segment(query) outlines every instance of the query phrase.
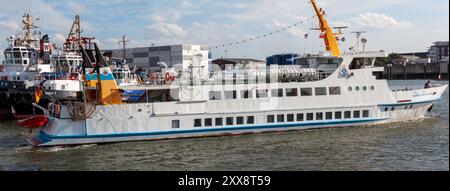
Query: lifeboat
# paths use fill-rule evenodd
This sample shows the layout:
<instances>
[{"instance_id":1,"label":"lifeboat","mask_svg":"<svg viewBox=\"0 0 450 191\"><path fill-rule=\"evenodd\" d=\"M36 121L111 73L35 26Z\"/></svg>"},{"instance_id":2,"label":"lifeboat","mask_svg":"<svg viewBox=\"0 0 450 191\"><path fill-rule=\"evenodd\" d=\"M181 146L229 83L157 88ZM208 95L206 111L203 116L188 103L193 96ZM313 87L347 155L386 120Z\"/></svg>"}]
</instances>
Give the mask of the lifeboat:
<instances>
[{"instance_id":1,"label":"lifeboat","mask_svg":"<svg viewBox=\"0 0 450 191\"><path fill-rule=\"evenodd\" d=\"M31 117L17 121L17 125L20 126L30 129L34 129L42 127L48 124L48 120L47 116L43 115L37 115L32 117Z\"/></svg>"}]
</instances>

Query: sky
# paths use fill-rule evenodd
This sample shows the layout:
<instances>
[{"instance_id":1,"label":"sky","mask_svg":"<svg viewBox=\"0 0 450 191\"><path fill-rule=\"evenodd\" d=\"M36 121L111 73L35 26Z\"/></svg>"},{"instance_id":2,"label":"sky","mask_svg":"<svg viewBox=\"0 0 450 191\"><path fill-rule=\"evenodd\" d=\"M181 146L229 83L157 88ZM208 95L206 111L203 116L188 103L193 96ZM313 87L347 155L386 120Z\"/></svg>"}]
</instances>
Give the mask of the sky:
<instances>
[{"instance_id":1,"label":"sky","mask_svg":"<svg viewBox=\"0 0 450 191\"><path fill-rule=\"evenodd\" d=\"M101 49L116 49L121 47L118 42L123 35L127 35L129 42L128 47L144 47L154 45L193 44L208 45L212 47L236 41L241 41L262 34L270 33L292 24L304 21L302 24L283 32L265 38L236 45L212 50L213 58L226 57L264 59L268 56L280 53L315 53L324 50L323 40L319 39L319 32L309 30L318 26L317 20L305 21L315 14L309 0L13 0L0 0L0 48L4 49L7 45L6 38L16 33L19 27L21 14L29 10L33 16L40 18L42 33L49 34L53 43L62 44L69 31L76 14L80 14L84 36L95 36ZM367 50L384 50L390 52L400 52L425 51L434 41L449 41L449 0L316 0L327 13L327 18L332 26L346 26L350 28L344 30L346 41L341 43L341 49L346 50L355 45L355 37L352 31L368 31L362 36L368 40ZM308 39L304 38L305 34L309 34Z\"/></svg>"}]
</instances>

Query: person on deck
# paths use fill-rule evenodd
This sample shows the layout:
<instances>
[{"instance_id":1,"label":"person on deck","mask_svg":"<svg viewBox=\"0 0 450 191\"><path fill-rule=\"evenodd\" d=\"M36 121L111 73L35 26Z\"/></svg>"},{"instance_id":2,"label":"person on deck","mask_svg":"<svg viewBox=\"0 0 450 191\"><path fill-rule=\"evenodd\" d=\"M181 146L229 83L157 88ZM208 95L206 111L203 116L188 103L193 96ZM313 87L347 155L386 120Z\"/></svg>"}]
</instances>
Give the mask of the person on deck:
<instances>
[{"instance_id":1,"label":"person on deck","mask_svg":"<svg viewBox=\"0 0 450 191\"><path fill-rule=\"evenodd\" d=\"M427 89L432 88L431 83L431 81L428 81L425 85L425 89Z\"/></svg>"}]
</instances>

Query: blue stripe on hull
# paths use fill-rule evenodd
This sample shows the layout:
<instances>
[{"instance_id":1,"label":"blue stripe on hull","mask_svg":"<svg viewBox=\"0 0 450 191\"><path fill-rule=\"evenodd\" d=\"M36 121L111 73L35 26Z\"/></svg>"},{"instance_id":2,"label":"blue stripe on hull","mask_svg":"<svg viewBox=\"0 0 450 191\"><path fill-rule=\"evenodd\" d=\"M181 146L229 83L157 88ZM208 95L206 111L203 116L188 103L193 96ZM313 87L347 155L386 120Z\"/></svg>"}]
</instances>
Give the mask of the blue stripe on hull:
<instances>
[{"instance_id":1,"label":"blue stripe on hull","mask_svg":"<svg viewBox=\"0 0 450 191\"><path fill-rule=\"evenodd\" d=\"M367 123L380 121L385 120L390 118L368 118L370 119L350 120L329 121L313 122L296 123L282 124L269 124L249 126L219 128L199 129L190 130L172 131L151 132L145 133L136 133L114 134L92 135L66 136L52 136L41 132L39 136L45 139L82 139L105 138L118 138L129 137L152 136L177 135L201 133L218 132L236 131L255 130L260 130L277 128L284 129L291 127L318 127L322 126L341 125L349 125L361 123Z\"/></svg>"}]
</instances>

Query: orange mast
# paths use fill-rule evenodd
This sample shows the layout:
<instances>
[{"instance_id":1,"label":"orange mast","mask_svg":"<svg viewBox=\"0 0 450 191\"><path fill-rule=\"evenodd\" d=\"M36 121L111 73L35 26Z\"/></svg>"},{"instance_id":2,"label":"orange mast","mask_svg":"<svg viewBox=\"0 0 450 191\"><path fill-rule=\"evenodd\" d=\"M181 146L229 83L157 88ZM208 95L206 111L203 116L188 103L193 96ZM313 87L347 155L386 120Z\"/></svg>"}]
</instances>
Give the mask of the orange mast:
<instances>
[{"instance_id":1,"label":"orange mast","mask_svg":"<svg viewBox=\"0 0 450 191\"><path fill-rule=\"evenodd\" d=\"M315 0L311 0L311 2L313 6L319 20L320 28L321 31L325 42L326 50L331 52L332 55L337 57L341 55L341 53L335 34L334 34L332 29L329 25L328 22L325 17L326 16L325 11L322 10L322 8L319 8Z\"/></svg>"}]
</instances>

